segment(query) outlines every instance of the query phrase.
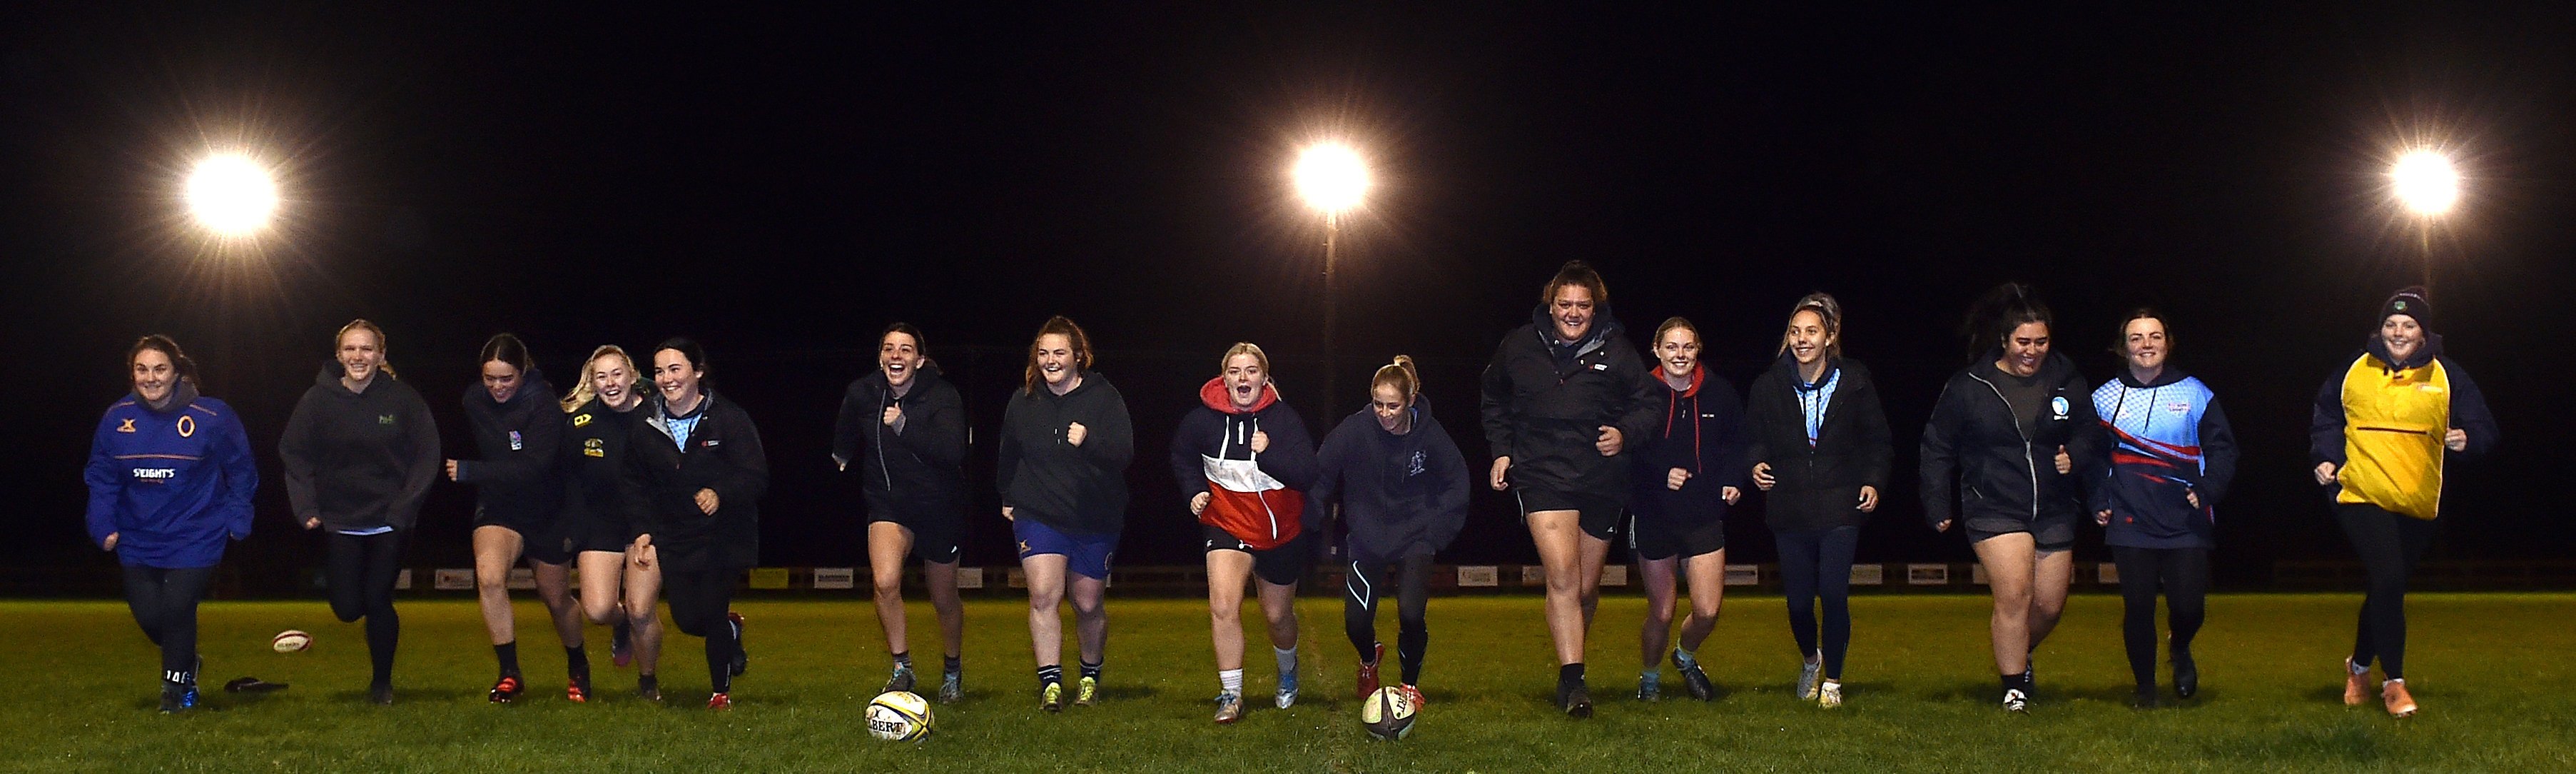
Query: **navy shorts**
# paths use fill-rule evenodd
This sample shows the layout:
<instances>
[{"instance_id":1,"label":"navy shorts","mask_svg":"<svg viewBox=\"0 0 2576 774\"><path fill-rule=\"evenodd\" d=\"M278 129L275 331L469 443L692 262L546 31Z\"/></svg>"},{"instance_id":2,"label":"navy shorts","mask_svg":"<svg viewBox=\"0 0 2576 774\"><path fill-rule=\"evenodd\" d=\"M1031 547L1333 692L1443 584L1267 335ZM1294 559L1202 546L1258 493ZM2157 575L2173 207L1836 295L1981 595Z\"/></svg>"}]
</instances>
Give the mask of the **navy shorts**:
<instances>
[{"instance_id":1,"label":"navy shorts","mask_svg":"<svg viewBox=\"0 0 2576 774\"><path fill-rule=\"evenodd\" d=\"M477 529L487 526L501 527L518 534L522 539L522 556L527 560L550 565L564 565L572 562L575 554L574 541L563 533L559 523L541 528L511 523L505 520L484 517L479 507L474 524Z\"/></svg>"},{"instance_id":2,"label":"navy shorts","mask_svg":"<svg viewBox=\"0 0 2576 774\"><path fill-rule=\"evenodd\" d=\"M2076 541L2076 523L2073 517L2042 517L2018 524L1983 522L1970 525L1965 529L1971 544L2004 534L2027 533L2032 536L2036 550L2045 553L2072 550Z\"/></svg>"},{"instance_id":3,"label":"navy shorts","mask_svg":"<svg viewBox=\"0 0 2576 774\"><path fill-rule=\"evenodd\" d=\"M1277 586L1295 585L1310 568L1314 552L1311 532L1303 532L1296 538L1267 550L1255 549L1224 530L1213 526L1202 525L1204 552L1226 550L1246 552L1253 557L1255 575L1265 582Z\"/></svg>"},{"instance_id":4,"label":"navy shorts","mask_svg":"<svg viewBox=\"0 0 2576 774\"><path fill-rule=\"evenodd\" d=\"M924 519L909 519L893 517L878 517L871 514L869 525L880 522L896 524L909 531L912 537L910 556L920 561L938 564L954 564L959 560L961 553L961 529L957 519L928 518Z\"/></svg>"},{"instance_id":5,"label":"navy shorts","mask_svg":"<svg viewBox=\"0 0 2576 774\"><path fill-rule=\"evenodd\" d=\"M1680 556L1686 558L1721 551L1727 546L1723 519L1706 519L1697 524L1683 524L1663 518L1650 518L1638 513L1632 520L1629 532L1629 547L1639 559L1660 560Z\"/></svg>"},{"instance_id":6,"label":"navy shorts","mask_svg":"<svg viewBox=\"0 0 2576 774\"><path fill-rule=\"evenodd\" d=\"M1579 524L1582 531L1593 537L1607 541L1614 537L1625 510L1615 499L1584 494L1560 492L1542 489L1516 488L1515 492L1524 521L1534 512L1570 510L1579 512Z\"/></svg>"},{"instance_id":7,"label":"navy shorts","mask_svg":"<svg viewBox=\"0 0 2576 774\"><path fill-rule=\"evenodd\" d=\"M1068 571L1088 578L1106 580L1119 537L1118 533L1076 533L1059 531L1032 518L1023 517L1011 521L1021 559L1038 555L1053 554L1066 556Z\"/></svg>"}]
</instances>

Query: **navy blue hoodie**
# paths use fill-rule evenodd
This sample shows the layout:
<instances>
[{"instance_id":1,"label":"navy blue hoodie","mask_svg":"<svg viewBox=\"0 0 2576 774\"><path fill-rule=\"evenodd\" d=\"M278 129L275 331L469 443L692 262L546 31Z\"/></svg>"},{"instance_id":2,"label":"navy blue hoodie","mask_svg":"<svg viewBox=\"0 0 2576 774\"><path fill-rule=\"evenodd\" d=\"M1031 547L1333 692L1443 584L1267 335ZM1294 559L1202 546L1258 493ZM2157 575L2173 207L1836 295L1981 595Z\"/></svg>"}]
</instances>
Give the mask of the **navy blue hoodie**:
<instances>
[{"instance_id":1,"label":"navy blue hoodie","mask_svg":"<svg viewBox=\"0 0 2576 774\"><path fill-rule=\"evenodd\" d=\"M1652 374L1661 397L1663 422L1635 443L1639 445L1634 473L1636 495L1631 505L1639 519L1676 526L1695 525L1724 520L1729 507L1722 494L1723 487L1735 487L1741 492L1748 487L1747 439L1741 402L1731 383L1703 367L1695 368L1688 388L1676 391L1663 381L1660 366ZM1686 469L1691 475L1679 490L1669 487L1670 469Z\"/></svg>"},{"instance_id":2,"label":"navy blue hoodie","mask_svg":"<svg viewBox=\"0 0 2576 774\"><path fill-rule=\"evenodd\" d=\"M1339 502L1342 521L1348 526L1347 552L1355 561L1390 562L1412 555L1431 554L1446 548L1465 524L1471 476L1458 446L1419 398L1412 407L1411 430L1401 435L1385 430L1368 408L1348 416L1325 437L1318 455L1319 471L1312 494L1314 503Z\"/></svg>"}]
</instances>

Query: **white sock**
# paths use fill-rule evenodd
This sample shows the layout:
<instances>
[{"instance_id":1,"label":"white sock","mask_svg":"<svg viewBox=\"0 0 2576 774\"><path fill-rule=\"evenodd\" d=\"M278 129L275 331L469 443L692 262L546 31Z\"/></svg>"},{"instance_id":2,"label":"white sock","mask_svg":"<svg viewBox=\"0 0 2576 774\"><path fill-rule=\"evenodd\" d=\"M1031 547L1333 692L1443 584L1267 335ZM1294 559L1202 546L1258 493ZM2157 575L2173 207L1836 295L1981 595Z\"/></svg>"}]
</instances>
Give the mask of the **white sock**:
<instances>
[{"instance_id":1,"label":"white sock","mask_svg":"<svg viewBox=\"0 0 2576 774\"><path fill-rule=\"evenodd\" d=\"M2383 688L2391 684L2397 684L2402 685L2405 681L2401 678L2395 679L2383 680L2382 684Z\"/></svg>"},{"instance_id":2,"label":"white sock","mask_svg":"<svg viewBox=\"0 0 2576 774\"><path fill-rule=\"evenodd\" d=\"M1220 670L1219 676L1222 689L1222 693L1229 695L1240 695L1242 691L1243 679L1243 670L1239 669L1232 670Z\"/></svg>"},{"instance_id":3,"label":"white sock","mask_svg":"<svg viewBox=\"0 0 2576 774\"><path fill-rule=\"evenodd\" d=\"M2357 662L2351 662L2350 673L2354 675L2362 675L2367 674L2369 668L2368 664Z\"/></svg>"},{"instance_id":4,"label":"white sock","mask_svg":"<svg viewBox=\"0 0 2576 774\"><path fill-rule=\"evenodd\" d=\"M1298 662L1298 650L1294 647L1282 650L1274 647L1274 655L1279 672L1283 674L1292 673L1297 670Z\"/></svg>"}]
</instances>

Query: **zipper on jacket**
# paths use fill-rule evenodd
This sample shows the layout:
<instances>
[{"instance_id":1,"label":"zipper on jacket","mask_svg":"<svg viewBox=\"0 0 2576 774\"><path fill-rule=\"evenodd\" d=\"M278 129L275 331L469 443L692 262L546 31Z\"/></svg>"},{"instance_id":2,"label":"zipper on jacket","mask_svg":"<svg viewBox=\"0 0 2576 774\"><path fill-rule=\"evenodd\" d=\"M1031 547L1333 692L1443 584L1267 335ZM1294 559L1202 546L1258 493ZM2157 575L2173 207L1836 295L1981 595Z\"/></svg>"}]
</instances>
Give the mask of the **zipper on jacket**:
<instances>
[{"instance_id":1,"label":"zipper on jacket","mask_svg":"<svg viewBox=\"0 0 2576 774\"><path fill-rule=\"evenodd\" d=\"M876 434L877 438L876 449L880 461L881 475L885 481L888 494L892 496L895 492L888 465L884 430L885 426L882 417L885 409L893 406L896 402L890 387L878 412L879 420L876 424Z\"/></svg>"},{"instance_id":2,"label":"zipper on jacket","mask_svg":"<svg viewBox=\"0 0 2576 774\"><path fill-rule=\"evenodd\" d=\"M2007 397L2001 392L1999 387L1971 372L1970 377L1988 386L2005 406L2007 419L2024 443L2025 460L2032 486L2031 511L2033 519L2038 518L2040 504L2039 481L2030 438L2027 433L2020 428L2017 416Z\"/></svg>"}]
</instances>

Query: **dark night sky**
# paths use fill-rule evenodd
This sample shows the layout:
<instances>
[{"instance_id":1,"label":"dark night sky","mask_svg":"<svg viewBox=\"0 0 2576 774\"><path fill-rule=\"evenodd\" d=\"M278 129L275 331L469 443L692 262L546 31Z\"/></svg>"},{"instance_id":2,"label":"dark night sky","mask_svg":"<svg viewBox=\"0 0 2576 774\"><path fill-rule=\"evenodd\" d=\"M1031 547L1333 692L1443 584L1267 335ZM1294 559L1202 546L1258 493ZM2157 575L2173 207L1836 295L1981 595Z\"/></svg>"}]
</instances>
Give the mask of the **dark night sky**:
<instances>
[{"instance_id":1,"label":"dark night sky","mask_svg":"<svg viewBox=\"0 0 2576 774\"><path fill-rule=\"evenodd\" d=\"M519 331L559 379L593 346L694 334L710 346L715 384L760 420L775 471L765 527L768 564L859 562L854 483L828 474L826 433L842 382L872 366L872 333L897 318L927 329L934 356L967 385L988 501L990 438L1029 332L1053 312L1085 323L1139 422L1128 562L1194 563L1195 538L1160 463L1165 437L1229 341L1256 340L1279 357L1282 385L1320 430L1320 226L1290 199L1283 171L1298 144L1347 135L1374 156L1382 186L1349 230L1337 292L1343 321L1336 416L1357 407L1364 373L1396 351L1421 357L1441 416L1481 468L1472 377L1557 263L1579 257L1600 265L1632 330L1679 313L1701 324L1720 372L1743 384L1769 353L1788 303L1809 289L1836 292L1850 309L1849 352L1878 369L1898 438L1899 483L1863 542L1864 561L1968 557L1962 538L1924 531L1912 490L1913 443L1942 377L1966 361L1956 322L1975 293L2005 279L2031 280L2058 306L2060 346L2101 381L2114 322L2130 304L2158 303L2176 315L2177 362L2217 388L2249 450L2236 497L2221 508L2221 579L2258 580L2270 560L2349 556L2303 472L2307 400L2365 336L2378 299L2419 275L2416 236L2387 204L2381 170L2401 139L2444 137L2472 175L2470 196L2436 241L2438 331L2487 392L2507 436L2498 455L2454 470L2444 548L2454 558L2565 556L2576 545L2546 489L2567 362L2546 352L2570 334L2568 257L2576 248L2576 14L2559 4L2458 14L2415 5L2116 14L2065 11L1577 13L1215 8L1114 12L936 9L826 16L405 10L390 18L329 4L122 10L75 3L12 11L0 34L0 249L13 270L0 298L19 353L9 387L11 566L109 563L81 545L79 464L98 411L123 390L122 347L147 330L176 334L207 367L211 393L242 407L270 482L248 561L279 568L307 562L313 539L286 529L273 440L341 322L364 315L390 329L393 360L452 426L482 338ZM177 174L209 143L244 142L282 164L292 202L262 255L209 254L175 214ZM1524 561L1533 553L1502 500L1484 497L1449 561ZM425 516L415 564L462 563L468 493L443 484ZM969 563L1007 562L1001 520L979 506ZM1760 519L1747 512L1731 526L1741 560L1770 559Z\"/></svg>"}]
</instances>

